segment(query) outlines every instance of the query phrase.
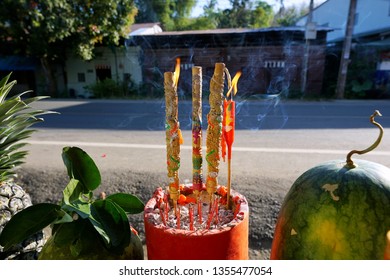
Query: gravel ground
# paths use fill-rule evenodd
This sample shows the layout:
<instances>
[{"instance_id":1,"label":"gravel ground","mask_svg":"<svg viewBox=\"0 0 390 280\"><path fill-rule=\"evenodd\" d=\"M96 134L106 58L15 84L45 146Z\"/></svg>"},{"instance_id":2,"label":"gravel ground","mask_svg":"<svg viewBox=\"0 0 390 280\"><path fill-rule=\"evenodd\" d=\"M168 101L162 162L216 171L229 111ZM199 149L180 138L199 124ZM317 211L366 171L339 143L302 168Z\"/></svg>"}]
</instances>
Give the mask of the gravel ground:
<instances>
[{"instance_id":1,"label":"gravel ground","mask_svg":"<svg viewBox=\"0 0 390 280\"><path fill-rule=\"evenodd\" d=\"M245 177L235 176L232 188L238 191L248 199L250 213L249 228L249 255L250 259L269 259L270 251L275 223L284 197L288 188L292 182L282 179L277 180L265 177ZM142 201L146 202L151 196L156 187L165 185L166 174L139 173L114 171L101 171L102 179L102 183L96 194L103 191L108 194L118 192L124 192L137 195ZM63 188L67 185L68 179L65 170L37 170L28 168L19 170L19 177L17 182L29 193L34 203L48 202L53 203L57 203L61 198ZM145 239L142 213L130 217L131 223L138 231L145 245Z\"/></svg>"}]
</instances>

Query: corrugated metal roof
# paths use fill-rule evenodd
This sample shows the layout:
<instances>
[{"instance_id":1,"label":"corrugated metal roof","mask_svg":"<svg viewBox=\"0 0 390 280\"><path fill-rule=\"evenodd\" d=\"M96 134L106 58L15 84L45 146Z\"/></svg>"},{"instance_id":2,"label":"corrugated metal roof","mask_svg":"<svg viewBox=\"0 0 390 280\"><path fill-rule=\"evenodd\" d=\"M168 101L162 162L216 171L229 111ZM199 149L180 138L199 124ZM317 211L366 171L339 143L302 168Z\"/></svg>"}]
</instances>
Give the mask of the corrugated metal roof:
<instances>
[{"instance_id":1,"label":"corrugated metal roof","mask_svg":"<svg viewBox=\"0 0 390 280\"><path fill-rule=\"evenodd\" d=\"M131 31L129 34L129 36L141 35L150 35L163 32L162 31L162 30L159 23L144 23L140 24L133 24L131 27Z\"/></svg>"},{"instance_id":2,"label":"corrugated metal roof","mask_svg":"<svg viewBox=\"0 0 390 280\"><path fill-rule=\"evenodd\" d=\"M193 35L200 34L198 35L207 34L220 34L243 33L253 33L270 32L295 31L305 31L305 26L290 26L288 27L277 27L259 28L255 29L251 28L228 28L218 29L200 30L196 30L174 31L163 31L163 32L151 35L151 36L155 35L162 36L166 35L170 36L175 35L173 36L186 35ZM333 30L333 28L326 27L322 26L318 26L315 28L319 31L325 31L329 32Z\"/></svg>"},{"instance_id":3,"label":"corrugated metal roof","mask_svg":"<svg viewBox=\"0 0 390 280\"><path fill-rule=\"evenodd\" d=\"M165 32L152 35L145 35L131 36L126 41L126 46L140 46L144 48L164 49L179 48L198 47L205 48L209 47L214 48L219 48L243 46L247 47L254 46L270 46L290 44L303 44L305 41L305 33L306 27L290 26L292 27L275 27L256 29L226 29L204 30ZM333 29L326 27L318 27L316 40L312 40L313 44L325 44L327 33Z\"/></svg>"}]
</instances>

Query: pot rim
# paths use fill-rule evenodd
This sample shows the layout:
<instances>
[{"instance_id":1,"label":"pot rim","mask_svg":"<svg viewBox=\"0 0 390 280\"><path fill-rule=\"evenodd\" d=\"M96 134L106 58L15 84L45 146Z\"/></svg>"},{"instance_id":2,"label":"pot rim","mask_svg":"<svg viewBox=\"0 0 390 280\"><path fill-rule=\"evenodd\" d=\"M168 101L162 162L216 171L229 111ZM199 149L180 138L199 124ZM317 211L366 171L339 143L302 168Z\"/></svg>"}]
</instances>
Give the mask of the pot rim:
<instances>
[{"instance_id":1,"label":"pot rim","mask_svg":"<svg viewBox=\"0 0 390 280\"><path fill-rule=\"evenodd\" d=\"M145 205L144 212L144 219L145 225L152 227L166 234L179 235L195 237L200 236L207 236L219 234L229 231L238 225L246 220L249 213L249 208L247 200L244 196L235 190L231 190L231 196L234 197L238 196L240 199L240 209L239 213L242 218L235 218L226 225L220 228L206 229L191 230L183 229L178 229L165 226L162 224L158 224L156 225L150 221L149 217L153 214L157 200L154 195Z\"/></svg>"}]
</instances>

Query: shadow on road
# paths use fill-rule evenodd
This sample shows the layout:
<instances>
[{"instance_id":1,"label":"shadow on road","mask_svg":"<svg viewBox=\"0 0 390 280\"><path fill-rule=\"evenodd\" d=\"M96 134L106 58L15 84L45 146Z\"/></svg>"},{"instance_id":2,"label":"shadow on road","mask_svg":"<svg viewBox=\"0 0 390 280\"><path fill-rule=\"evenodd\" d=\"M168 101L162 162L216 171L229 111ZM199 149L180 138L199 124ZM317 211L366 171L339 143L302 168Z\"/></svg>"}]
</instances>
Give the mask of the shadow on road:
<instances>
[{"instance_id":1,"label":"shadow on road","mask_svg":"<svg viewBox=\"0 0 390 280\"><path fill-rule=\"evenodd\" d=\"M266 99L264 100L236 100L236 129L252 130L277 129L344 129L369 128L373 126L369 121L370 115L377 109L385 116L376 118L384 127L390 127L390 101L368 101L314 102L303 102ZM134 130L147 131L164 130L165 116L165 104L163 100L147 101L123 101L117 100L113 101L97 100L72 102L68 107L66 101L54 101L46 101L45 106L60 113L43 116L45 121L35 126L41 128L74 129ZM191 130L191 122L192 106L191 101L183 100L179 102L179 122L182 130ZM209 111L208 102L203 103L203 129L207 128L207 119L206 115Z\"/></svg>"}]
</instances>

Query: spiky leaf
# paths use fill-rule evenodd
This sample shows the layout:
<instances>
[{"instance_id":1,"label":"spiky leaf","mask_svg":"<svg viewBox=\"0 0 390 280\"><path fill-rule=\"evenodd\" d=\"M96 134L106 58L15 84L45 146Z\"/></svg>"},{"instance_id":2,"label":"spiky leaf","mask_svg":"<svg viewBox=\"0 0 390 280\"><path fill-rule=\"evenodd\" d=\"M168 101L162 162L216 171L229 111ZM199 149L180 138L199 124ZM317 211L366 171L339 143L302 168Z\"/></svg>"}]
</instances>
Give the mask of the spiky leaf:
<instances>
[{"instance_id":1,"label":"spiky leaf","mask_svg":"<svg viewBox=\"0 0 390 280\"><path fill-rule=\"evenodd\" d=\"M2 103L5 99L12 88L16 83L16 81L11 81L13 82L8 83L8 81L12 73L11 73L6 76L0 81L0 103Z\"/></svg>"},{"instance_id":2,"label":"spiky leaf","mask_svg":"<svg viewBox=\"0 0 390 280\"><path fill-rule=\"evenodd\" d=\"M30 137L33 131L29 128L36 123L44 120L36 116L53 112L33 109L30 104L48 97L42 96L23 99L22 96L29 92L24 92L14 96L7 98L12 88L16 83L16 81L8 82L11 75L11 73L0 81L0 163L0 181L4 181L9 179L15 175L15 168L23 163L27 153L24 151L17 151L27 144L19 142Z\"/></svg>"}]
</instances>

